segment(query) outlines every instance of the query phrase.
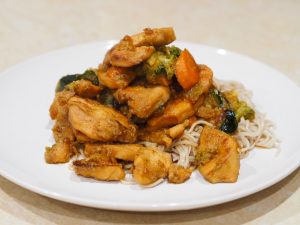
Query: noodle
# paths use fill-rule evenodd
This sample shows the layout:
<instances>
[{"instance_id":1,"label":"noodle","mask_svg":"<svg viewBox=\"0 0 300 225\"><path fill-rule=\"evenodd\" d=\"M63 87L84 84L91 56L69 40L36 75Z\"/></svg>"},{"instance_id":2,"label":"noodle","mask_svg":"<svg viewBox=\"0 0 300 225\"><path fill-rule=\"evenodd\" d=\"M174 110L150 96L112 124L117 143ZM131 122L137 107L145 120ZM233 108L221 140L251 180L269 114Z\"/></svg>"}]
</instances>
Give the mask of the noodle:
<instances>
[{"instance_id":1,"label":"noodle","mask_svg":"<svg viewBox=\"0 0 300 225\"><path fill-rule=\"evenodd\" d=\"M278 141L273 131L274 127L274 123L266 119L266 116L257 110L251 100L252 95L251 91L248 91L241 83L216 80L214 82L217 89L221 91L221 92L235 90L238 94L239 100L244 101L251 107L255 110L255 119L252 121L241 118L240 122L239 122L237 131L234 136L237 140L240 147L239 150L241 156L245 156L251 150L256 147L266 148L270 148L277 147ZM183 136L174 142L171 148L172 157L173 161L182 166L186 168L190 167L194 161L200 135L204 125L213 126L213 125L201 119L200 119L193 123L189 130L185 130Z\"/></svg>"},{"instance_id":2,"label":"noodle","mask_svg":"<svg viewBox=\"0 0 300 225\"><path fill-rule=\"evenodd\" d=\"M215 80L215 85L221 92L235 90L238 94L238 98L243 101L244 101L251 107L255 110L255 117L253 121L246 120L243 118L240 120L236 134L234 136L237 140L239 144L240 148L239 150L241 155L244 156L251 150L255 147L268 148L278 147L278 141L275 135L273 129L274 131L275 124L271 121L266 118L265 114L263 114L255 108L251 100L252 96L252 92L246 89L241 83L230 81L225 81Z\"/></svg>"},{"instance_id":3,"label":"noodle","mask_svg":"<svg viewBox=\"0 0 300 225\"><path fill-rule=\"evenodd\" d=\"M273 131L275 126L273 122L267 119L265 114L262 113L257 110L251 100L252 95L251 91L248 91L241 83L216 80L215 79L214 84L218 90L222 92L227 91L231 91L233 90L237 92L239 100L244 101L255 110L255 118L251 121L247 120L242 117L238 125L238 129L234 135L239 145L239 152L241 157L245 157L247 153L256 147L269 148L278 147L278 141ZM193 162L194 162L199 140L203 126L214 126L201 118L193 123L189 129L184 131L183 135L181 137L174 141L170 149L165 149L164 146L149 142L139 142L147 147L153 147L163 151L167 151L171 153L172 161L185 168L194 168ZM148 188L156 186L164 181L162 178L149 185L142 185ZM131 179L129 180L122 180L121 183L131 184L136 182Z\"/></svg>"}]
</instances>

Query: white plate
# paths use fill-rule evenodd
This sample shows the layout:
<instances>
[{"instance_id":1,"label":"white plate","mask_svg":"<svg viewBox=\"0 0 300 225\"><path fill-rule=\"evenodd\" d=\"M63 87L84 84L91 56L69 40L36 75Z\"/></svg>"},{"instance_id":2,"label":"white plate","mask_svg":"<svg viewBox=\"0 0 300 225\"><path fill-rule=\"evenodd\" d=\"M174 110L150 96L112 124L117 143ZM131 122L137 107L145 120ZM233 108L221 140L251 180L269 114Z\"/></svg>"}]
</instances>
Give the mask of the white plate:
<instances>
[{"instance_id":1,"label":"white plate","mask_svg":"<svg viewBox=\"0 0 300 225\"><path fill-rule=\"evenodd\" d=\"M101 42L72 47L52 52L35 58L20 64L2 73L0 77L0 101L1 105L0 116L0 174L15 183L30 190L49 197L64 201L87 206L110 209L133 211L165 211L189 209L209 206L237 199L251 194L268 187L284 178L297 168L300 163L299 119L300 111L299 99L300 95L300 89L282 74L263 64L247 57L220 49L194 44L182 42L175 43L180 47L189 49L198 63L207 64L213 69L216 77L222 79L236 80L245 84L247 88L253 90L255 103L263 111L277 124L276 132L281 141L281 151L256 149L245 159L241 161L240 175L238 181L232 184L210 184L201 177L198 172L194 172L190 180L184 184L176 185L165 183L151 189L143 189L136 185L125 185L118 183L101 182L78 177L69 168L68 164L60 165L49 165L44 162L44 147L53 143L51 128L53 124L49 118L48 109L53 99L56 82L63 75L81 72L90 67L95 67L101 62L106 51L112 46L113 42Z\"/></svg>"}]
</instances>

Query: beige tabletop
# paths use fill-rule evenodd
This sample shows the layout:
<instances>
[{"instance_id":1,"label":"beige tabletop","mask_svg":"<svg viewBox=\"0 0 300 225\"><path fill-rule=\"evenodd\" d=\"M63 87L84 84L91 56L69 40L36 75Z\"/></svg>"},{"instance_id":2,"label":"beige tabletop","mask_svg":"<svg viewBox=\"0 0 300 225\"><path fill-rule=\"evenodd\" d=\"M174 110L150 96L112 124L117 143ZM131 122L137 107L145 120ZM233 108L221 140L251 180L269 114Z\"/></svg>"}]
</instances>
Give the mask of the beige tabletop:
<instances>
[{"instance_id":1,"label":"beige tabletop","mask_svg":"<svg viewBox=\"0 0 300 225\"><path fill-rule=\"evenodd\" d=\"M135 1L65 0L0 0L0 72L5 69L28 58L56 49L86 42L121 38L125 34L135 33L146 27L152 27L173 26L179 40L191 41L235 51L257 59L279 70L299 85L300 81L300 1L293 0L285 1L239 1L235 0L227 1L193 1L181 0L175 1L149 0ZM102 210L79 206L58 201L36 194L20 187L0 176L0 224L133 224L226 224L230 225L241 224L300 224L300 170L298 169L284 180L265 190L247 197L226 204L205 208L179 212L153 213L133 213Z\"/></svg>"}]
</instances>

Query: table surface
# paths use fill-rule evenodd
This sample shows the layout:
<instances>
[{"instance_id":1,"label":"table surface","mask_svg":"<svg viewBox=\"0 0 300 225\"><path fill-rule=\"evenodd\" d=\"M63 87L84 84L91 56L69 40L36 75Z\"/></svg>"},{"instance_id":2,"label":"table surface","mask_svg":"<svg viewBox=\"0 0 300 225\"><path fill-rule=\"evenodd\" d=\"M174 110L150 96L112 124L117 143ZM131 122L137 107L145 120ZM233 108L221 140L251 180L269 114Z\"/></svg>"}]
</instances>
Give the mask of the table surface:
<instances>
[{"instance_id":1,"label":"table surface","mask_svg":"<svg viewBox=\"0 0 300 225\"><path fill-rule=\"evenodd\" d=\"M234 0L208 1L184 1L138 0L134 1L66 0L1 0L0 15L0 71L26 59L55 49L87 42L121 38L125 34L135 33L146 27L156 27L173 26L179 40L190 41L218 47L241 53L257 59L275 68L283 73L296 83L300 85L300 27L299 23L300 1L291 0L285 1L238 1ZM0 224L148 224L231 224L300 224L300 168L282 181L267 189L247 197L235 201L212 207L187 211L158 213L140 213L108 211L79 206L62 202L38 195L20 187L0 176Z\"/></svg>"}]
</instances>

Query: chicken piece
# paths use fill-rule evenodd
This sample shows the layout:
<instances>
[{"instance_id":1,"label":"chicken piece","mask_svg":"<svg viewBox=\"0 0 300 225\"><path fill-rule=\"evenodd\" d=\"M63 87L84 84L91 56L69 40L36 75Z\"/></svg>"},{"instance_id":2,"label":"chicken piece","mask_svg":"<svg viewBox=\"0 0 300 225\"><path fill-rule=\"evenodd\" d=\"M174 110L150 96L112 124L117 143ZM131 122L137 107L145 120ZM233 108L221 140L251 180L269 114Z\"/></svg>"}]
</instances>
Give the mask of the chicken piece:
<instances>
[{"instance_id":1,"label":"chicken piece","mask_svg":"<svg viewBox=\"0 0 300 225\"><path fill-rule=\"evenodd\" d=\"M46 150L44 155L45 159L46 162L50 164L63 163L65 163L69 161L70 159L74 154L73 148L69 142L59 142L50 147L46 147Z\"/></svg>"},{"instance_id":2,"label":"chicken piece","mask_svg":"<svg viewBox=\"0 0 300 225\"><path fill-rule=\"evenodd\" d=\"M143 46L137 47L133 45L132 40L130 36L125 36L121 41L110 50L106 53L103 63L103 64L108 65L110 65L120 67L131 67L140 63L148 59L156 49L152 46Z\"/></svg>"},{"instance_id":3,"label":"chicken piece","mask_svg":"<svg viewBox=\"0 0 300 225\"><path fill-rule=\"evenodd\" d=\"M135 158L137 154L145 148L141 145L137 144L93 144L87 143L86 145L85 143L84 154L87 158L88 157L96 153L105 154L105 155L109 155L117 159L119 159L127 161L134 161Z\"/></svg>"},{"instance_id":4,"label":"chicken piece","mask_svg":"<svg viewBox=\"0 0 300 225\"><path fill-rule=\"evenodd\" d=\"M206 125L202 130L200 138L199 145L196 156L196 161L199 166L198 169L205 179L212 183L227 182L236 182L239 173L240 163L237 141L231 136L219 130L212 128Z\"/></svg>"},{"instance_id":5,"label":"chicken piece","mask_svg":"<svg viewBox=\"0 0 300 225\"><path fill-rule=\"evenodd\" d=\"M52 129L54 137L56 143L51 147L46 147L45 155L45 159L47 163L63 163L68 162L73 153L72 143L75 139L72 127L68 120L68 107L67 103L70 98L76 94L71 91L65 91L57 92L55 98L49 110L51 118L56 120L53 128Z\"/></svg>"},{"instance_id":6,"label":"chicken piece","mask_svg":"<svg viewBox=\"0 0 300 225\"><path fill-rule=\"evenodd\" d=\"M75 95L76 94L72 91L69 91L66 90L56 93L55 97L50 107L49 111L51 119L55 120L57 117L59 113L61 117L67 116L68 112L68 108L67 103L69 99Z\"/></svg>"},{"instance_id":7,"label":"chicken piece","mask_svg":"<svg viewBox=\"0 0 300 225\"><path fill-rule=\"evenodd\" d=\"M138 132L138 140L142 141L146 141L156 143L160 145L164 145L167 148L171 147L173 141L172 139L178 138L182 136L186 127L190 124L189 120L185 120L184 122L168 129L164 129L153 131L145 129L140 129Z\"/></svg>"},{"instance_id":8,"label":"chicken piece","mask_svg":"<svg viewBox=\"0 0 300 225\"><path fill-rule=\"evenodd\" d=\"M168 129L168 134L172 139L181 137L183 135L185 128L189 126L190 125L190 121L188 119L186 120L182 123L174 126Z\"/></svg>"},{"instance_id":9,"label":"chicken piece","mask_svg":"<svg viewBox=\"0 0 300 225\"><path fill-rule=\"evenodd\" d=\"M111 108L103 105L95 101L88 99L83 99L76 96L71 98L68 102L69 110L69 120L73 128L87 136L88 138L99 141L117 141L121 142L130 143L135 142L136 138L136 127L128 121L128 120L125 116Z\"/></svg>"},{"instance_id":10,"label":"chicken piece","mask_svg":"<svg viewBox=\"0 0 300 225\"><path fill-rule=\"evenodd\" d=\"M168 182L178 184L183 183L188 179L189 179L192 173L192 169L186 169L183 167L179 165L173 164L172 163L169 169L168 178Z\"/></svg>"},{"instance_id":11,"label":"chicken piece","mask_svg":"<svg viewBox=\"0 0 300 225\"><path fill-rule=\"evenodd\" d=\"M97 154L87 159L77 160L76 159L73 163L73 167L77 175L80 175L85 177L92 178L99 180L112 181L116 181L124 179L125 175L125 173L122 167L122 165L115 162L111 162L110 160L111 159L104 156L98 155Z\"/></svg>"},{"instance_id":12,"label":"chicken piece","mask_svg":"<svg viewBox=\"0 0 300 225\"><path fill-rule=\"evenodd\" d=\"M167 45L174 41L176 38L175 33L172 27L169 27L165 28L155 28L153 29L147 28L142 32L131 36L133 45L136 46L158 46Z\"/></svg>"},{"instance_id":13,"label":"chicken piece","mask_svg":"<svg viewBox=\"0 0 300 225\"><path fill-rule=\"evenodd\" d=\"M168 131L169 130L165 129L154 131L148 131L144 129L138 131L138 140L143 141L151 142L156 143L160 145L164 145L167 149L168 148L172 145L172 139L168 135Z\"/></svg>"},{"instance_id":14,"label":"chicken piece","mask_svg":"<svg viewBox=\"0 0 300 225\"><path fill-rule=\"evenodd\" d=\"M213 72L212 71L208 66L204 65L198 65L199 69L199 82L190 89L185 95L192 103L196 103L200 96L205 95L207 94L209 90L212 85Z\"/></svg>"},{"instance_id":15,"label":"chicken piece","mask_svg":"<svg viewBox=\"0 0 300 225\"><path fill-rule=\"evenodd\" d=\"M98 95L103 88L103 87L98 86L94 85L91 81L82 79L73 82L68 85L68 89L69 89L75 92L76 94L77 95L84 98L92 98Z\"/></svg>"},{"instance_id":16,"label":"chicken piece","mask_svg":"<svg viewBox=\"0 0 300 225\"><path fill-rule=\"evenodd\" d=\"M150 129L154 130L175 125L182 122L186 119L194 115L195 111L193 105L189 100L182 98L181 99L177 99L173 101L168 103L162 114L162 115L155 116L151 118L147 121L148 127Z\"/></svg>"},{"instance_id":17,"label":"chicken piece","mask_svg":"<svg viewBox=\"0 0 300 225\"><path fill-rule=\"evenodd\" d=\"M79 131L75 129L73 129L73 133L76 139L76 142L81 143L96 142L96 140L94 140L86 136L86 135Z\"/></svg>"},{"instance_id":18,"label":"chicken piece","mask_svg":"<svg viewBox=\"0 0 300 225\"><path fill-rule=\"evenodd\" d=\"M107 66L100 64L98 70L98 78L101 83L102 84L107 87L111 89L116 89L123 88L127 87L132 80L136 77L135 73L128 69L129 68L111 66L107 68Z\"/></svg>"},{"instance_id":19,"label":"chicken piece","mask_svg":"<svg viewBox=\"0 0 300 225\"><path fill-rule=\"evenodd\" d=\"M148 117L161 106L167 102L170 97L170 92L167 87L159 86L146 88L141 86L136 86L132 87L128 87L124 89L120 89L114 93L114 97L116 98L119 103L123 103L127 102L131 113L141 118L146 118Z\"/></svg>"},{"instance_id":20,"label":"chicken piece","mask_svg":"<svg viewBox=\"0 0 300 225\"><path fill-rule=\"evenodd\" d=\"M68 108L67 101L76 94L72 91L67 91L66 90L56 93L56 94L55 98L49 110L51 118L56 120L55 124L52 130L53 132L54 138L56 142L63 142L68 139L70 141L74 141L75 138L73 132L72 128L68 120Z\"/></svg>"},{"instance_id":21,"label":"chicken piece","mask_svg":"<svg viewBox=\"0 0 300 225\"><path fill-rule=\"evenodd\" d=\"M155 149L147 148L139 153L136 157L134 161L133 168L133 176L136 182L142 185L147 185L151 184L160 179L163 178L167 177L170 165L171 165L171 155L169 154Z\"/></svg>"},{"instance_id":22,"label":"chicken piece","mask_svg":"<svg viewBox=\"0 0 300 225\"><path fill-rule=\"evenodd\" d=\"M70 123L67 118L68 117L64 117L56 119L55 125L53 126L52 130L54 138L57 143L59 142L63 142L66 140L73 141L75 140L75 136L72 128Z\"/></svg>"}]
</instances>

